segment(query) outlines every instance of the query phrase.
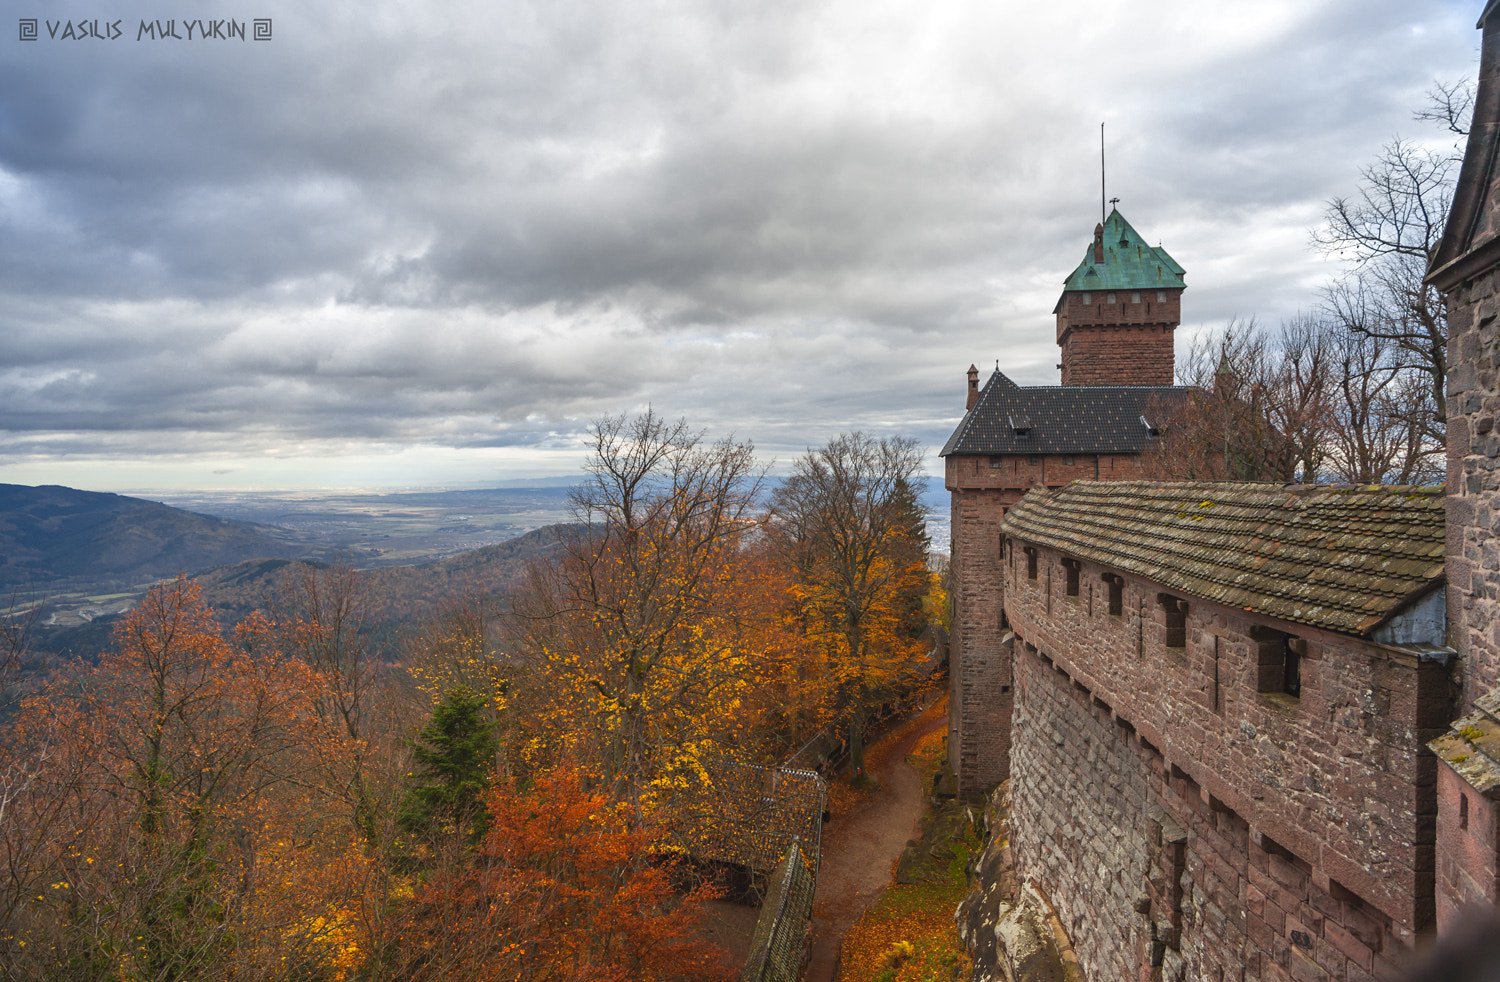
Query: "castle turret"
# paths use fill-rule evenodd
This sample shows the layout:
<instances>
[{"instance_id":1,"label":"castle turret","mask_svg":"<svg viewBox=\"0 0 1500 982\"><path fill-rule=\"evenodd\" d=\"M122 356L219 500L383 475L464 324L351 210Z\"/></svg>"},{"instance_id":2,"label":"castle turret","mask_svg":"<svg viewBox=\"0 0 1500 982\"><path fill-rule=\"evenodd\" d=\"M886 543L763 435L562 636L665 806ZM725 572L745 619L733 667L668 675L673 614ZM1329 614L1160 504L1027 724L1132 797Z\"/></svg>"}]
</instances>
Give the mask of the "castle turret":
<instances>
[{"instance_id":1,"label":"castle turret","mask_svg":"<svg viewBox=\"0 0 1500 982\"><path fill-rule=\"evenodd\" d=\"M1057 321L1057 341L1062 353L1062 384L1066 386L1169 386L1174 381L1174 331L1180 321L1180 296L1185 288L1184 271L1162 248L1149 246L1115 209L1095 230L1094 239L1082 263L1065 281L1064 290L1054 310Z\"/></svg>"}]
</instances>

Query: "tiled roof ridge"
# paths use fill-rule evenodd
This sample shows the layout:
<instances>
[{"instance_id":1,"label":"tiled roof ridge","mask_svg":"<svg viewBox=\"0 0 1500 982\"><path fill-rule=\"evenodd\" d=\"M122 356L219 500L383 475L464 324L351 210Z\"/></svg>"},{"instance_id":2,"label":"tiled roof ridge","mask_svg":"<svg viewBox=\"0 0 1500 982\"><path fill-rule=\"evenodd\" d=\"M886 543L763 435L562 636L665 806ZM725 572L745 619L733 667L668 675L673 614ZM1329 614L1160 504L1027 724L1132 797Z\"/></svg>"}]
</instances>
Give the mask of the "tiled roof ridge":
<instances>
[{"instance_id":1,"label":"tiled roof ridge","mask_svg":"<svg viewBox=\"0 0 1500 982\"><path fill-rule=\"evenodd\" d=\"M1441 582L1444 538L1441 489L1382 486L1298 485L1198 482L1079 482L1045 493L1034 490L1010 511L1002 528L1008 534L1151 579L1169 589L1234 606L1256 609L1281 619L1366 635Z\"/></svg>"},{"instance_id":2,"label":"tiled roof ridge","mask_svg":"<svg viewBox=\"0 0 1500 982\"><path fill-rule=\"evenodd\" d=\"M1194 386L1168 385L1073 385L1053 384L1049 385L1016 386L1019 390L1026 391L1048 390L1087 391L1120 390L1149 390L1170 391L1190 389Z\"/></svg>"}]
</instances>

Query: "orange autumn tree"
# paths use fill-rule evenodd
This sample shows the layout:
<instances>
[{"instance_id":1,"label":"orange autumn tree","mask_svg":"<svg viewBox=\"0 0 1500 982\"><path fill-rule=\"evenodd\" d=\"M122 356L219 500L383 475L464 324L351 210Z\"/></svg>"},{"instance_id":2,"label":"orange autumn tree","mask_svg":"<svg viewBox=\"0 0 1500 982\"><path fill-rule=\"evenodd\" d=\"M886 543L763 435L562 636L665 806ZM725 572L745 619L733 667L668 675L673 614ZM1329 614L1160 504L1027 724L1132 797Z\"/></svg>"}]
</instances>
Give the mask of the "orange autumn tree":
<instances>
[{"instance_id":1,"label":"orange autumn tree","mask_svg":"<svg viewBox=\"0 0 1500 982\"><path fill-rule=\"evenodd\" d=\"M928 582L925 567L925 530L913 491L923 456L915 440L892 437L878 439L857 432L839 436L825 447L805 454L773 495L774 530L797 571L796 597L807 634L820 650L832 697L846 718L854 777L864 775L864 731L869 712L887 690L910 670L919 651L914 632Z\"/></svg>"},{"instance_id":2,"label":"orange autumn tree","mask_svg":"<svg viewBox=\"0 0 1500 982\"><path fill-rule=\"evenodd\" d=\"M47 827L49 865L38 871L47 887L27 912L29 944L9 952L28 959L24 968L3 964L6 977L177 979L222 977L249 980L304 976L341 977L354 958L352 932L335 926L353 908L365 870L353 838L330 833L328 794L313 783L321 755L339 749L326 738L313 707L319 681L305 664L276 652L265 620L255 616L227 642L193 582L181 578L152 588L116 629L114 647L95 665L64 676L24 707L6 737L6 750L42 764L31 775L30 793L60 802L64 821ZM47 818L34 802L17 802L28 822Z\"/></svg>"},{"instance_id":3,"label":"orange autumn tree","mask_svg":"<svg viewBox=\"0 0 1500 982\"><path fill-rule=\"evenodd\" d=\"M697 939L694 932L713 890L703 886L681 895L674 889L670 869L651 855L659 832L635 804L590 788L575 767L563 766L539 775L531 788L522 792L510 781L495 782L485 802L493 820L472 869L437 875L421 888L400 939L400 977L418 982L458 978L478 982L524 979L534 982L682 982L731 977L720 963L721 952Z\"/></svg>"}]
</instances>

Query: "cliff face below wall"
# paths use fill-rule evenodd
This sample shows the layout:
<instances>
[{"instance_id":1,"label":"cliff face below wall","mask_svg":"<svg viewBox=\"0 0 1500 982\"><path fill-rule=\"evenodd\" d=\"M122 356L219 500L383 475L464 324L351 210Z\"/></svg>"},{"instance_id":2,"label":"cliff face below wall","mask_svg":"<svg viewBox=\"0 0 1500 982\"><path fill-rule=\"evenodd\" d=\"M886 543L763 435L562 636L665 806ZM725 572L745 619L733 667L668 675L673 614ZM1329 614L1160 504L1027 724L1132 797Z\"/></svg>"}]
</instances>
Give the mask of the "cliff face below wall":
<instances>
[{"instance_id":1,"label":"cliff face below wall","mask_svg":"<svg viewBox=\"0 0 1500 982\"><path fill-rule=\"evenodd\" d=\"M995 790L987 803L985 817L992 835L970 877L973 890L955 912L959 934L973 961L974 969L970 982L1085 982L1070 944L1048 902L1033 889L1018 887L1009 853L1008 782Z\"/></svg>"}]
</instances>

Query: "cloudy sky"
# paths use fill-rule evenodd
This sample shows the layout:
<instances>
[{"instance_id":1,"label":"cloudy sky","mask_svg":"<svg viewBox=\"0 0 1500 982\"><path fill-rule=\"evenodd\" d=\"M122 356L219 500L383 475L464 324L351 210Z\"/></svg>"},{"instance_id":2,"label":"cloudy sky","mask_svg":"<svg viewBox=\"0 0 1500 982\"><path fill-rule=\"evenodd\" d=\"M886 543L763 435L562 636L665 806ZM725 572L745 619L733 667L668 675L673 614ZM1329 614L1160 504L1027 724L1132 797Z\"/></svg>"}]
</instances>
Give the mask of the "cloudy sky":
<instances>
[{"instance_id":1,"label":"cloudy sky","mask_svg":"<svg viewBox=\"0 0 1500 982\"><path fill-rule=\"evenodd\" d=\"M1051 307L1099 219L1099 123L1107 123L1109 192L1134 226L1188 269L1180 352L1193 332L1252 314L1267 324L1311 307L1339 264L1309 245L1329 198L1355 191L1360 170L1393 136L1453 143L1411 115L1434 83L1476 73L1480 0L1054 0L1044 3L1003 0L501 0L491 3L124 0L78 6L107 38L66 39L53 4L10 4L0 55L0 482L101 489L475 486L577 469L580 433L592 418L646 407L746 439L783 461L848 429L915 436L937 449L962 412L965 368L1001 366L1023 384L1056 383ZM186 20L272 21L270 40L187 39ZM138 39L140 21L171 19L182 39ZM25 17L39 19L37 40L21 40Z\"/></svg>"}]
</instances>

